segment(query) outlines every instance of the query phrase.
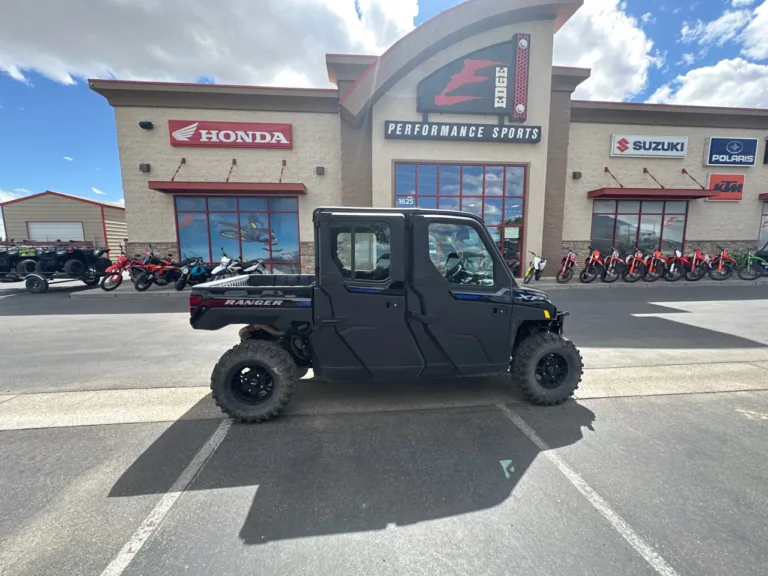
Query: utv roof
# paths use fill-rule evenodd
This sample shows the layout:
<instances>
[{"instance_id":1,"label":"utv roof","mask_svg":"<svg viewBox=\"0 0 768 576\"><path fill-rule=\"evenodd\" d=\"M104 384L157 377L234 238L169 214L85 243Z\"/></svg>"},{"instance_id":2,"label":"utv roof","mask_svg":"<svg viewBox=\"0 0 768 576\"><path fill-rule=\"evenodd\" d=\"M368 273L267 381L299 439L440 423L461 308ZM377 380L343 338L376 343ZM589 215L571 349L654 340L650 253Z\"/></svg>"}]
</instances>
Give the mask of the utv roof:
<instances>
[{"instance_id":1,"label":"utv roof","mask_svg":"<svg viewBox=\"0 0 768 576\"><path fill-rule=\"evenodd\" d=\"M329 206L316 208L313 213L313 221L318 221L320 216L324 214L332 215L341 213L348 214L359 214L362 216L373 216L377 215L386 216L391 216L397 214L414 214L440 216L455 218L458 217L469 218L483 224L484 222L481 217L469 212L452 210L438 209L411 208L405 209L401 208L341 207L336 207Z\"/></svg>"}]
</instances>

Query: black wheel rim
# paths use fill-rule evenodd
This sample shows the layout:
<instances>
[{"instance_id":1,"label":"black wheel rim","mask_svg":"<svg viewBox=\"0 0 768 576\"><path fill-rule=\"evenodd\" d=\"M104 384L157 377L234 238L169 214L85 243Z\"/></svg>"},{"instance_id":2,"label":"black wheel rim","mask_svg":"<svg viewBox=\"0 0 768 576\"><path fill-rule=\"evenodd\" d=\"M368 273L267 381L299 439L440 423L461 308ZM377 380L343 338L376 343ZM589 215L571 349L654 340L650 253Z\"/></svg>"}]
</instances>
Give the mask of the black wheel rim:
<instances>
[{"instance_id":1,"label":"black wheel rim","mask_svg":"<svg viewBox=\"0 0 768 576\"><path fill-rule=\"evenodd\" d=\"M570 371L570 367L566 358L559 354L555 353L548 353L538 362L535 373L538 383L544 388L552 390L561 386L566 380Z\"/></svg>"},{"instance_id":2,"label":"black wheel rim","mask_svg":"<svg viewBox=\"0 0 768 576\"><path fill-rule=\"evenodd\" d=\"M34 290L33 291L42 289L43 285L43 281L38 278L33 277L29 279L29 286L30 290Z\"/></svg>"},{"instance_id":3,"label":"black wheel rim","mask_svg":"<svg viewBox=\"0 0 768 576\"><path fill-rule=\"evenodd\" d=\"M252 406L262 404L268 401L272 396L274 389L274 380L270 372L263 367L255 365L247 365L234 372L230 381L230 388L233 395L238 401Z\"/></svg>"}]
</instances>

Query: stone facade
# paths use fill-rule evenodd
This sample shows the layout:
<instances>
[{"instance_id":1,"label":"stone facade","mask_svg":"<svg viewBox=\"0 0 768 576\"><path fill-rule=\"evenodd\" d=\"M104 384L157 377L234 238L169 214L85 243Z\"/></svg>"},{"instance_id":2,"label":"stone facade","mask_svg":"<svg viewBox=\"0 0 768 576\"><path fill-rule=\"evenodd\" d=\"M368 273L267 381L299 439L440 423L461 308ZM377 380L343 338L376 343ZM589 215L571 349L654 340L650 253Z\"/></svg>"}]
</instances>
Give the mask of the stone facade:
<instances>
[{"instance_id":1,"label":"stone facade","mask_svg":"<svg viewBox=\"0 0 768 576\"><path fill-rule=\"evenodd\" d=\"M148 241L146 242L128 242L125 246L125 252L128 257L131 257L137 255L143 256L144 252L151 246L154 251L158 256L163 257L171 254L174 260L178 260L179 256L178 251L178 247L176 242L154 242Z\"/></svg>"},{"instance_id":2,"label":"stone facade","mask_svg":"<svg viewBox=\"0 0 768 576\"><path fill-rule=\"evenodd\" d=\"M300 245L301 269L302 274L315 274L315 246L314 242L301 242Z\"/></svg>"}]
</instances>

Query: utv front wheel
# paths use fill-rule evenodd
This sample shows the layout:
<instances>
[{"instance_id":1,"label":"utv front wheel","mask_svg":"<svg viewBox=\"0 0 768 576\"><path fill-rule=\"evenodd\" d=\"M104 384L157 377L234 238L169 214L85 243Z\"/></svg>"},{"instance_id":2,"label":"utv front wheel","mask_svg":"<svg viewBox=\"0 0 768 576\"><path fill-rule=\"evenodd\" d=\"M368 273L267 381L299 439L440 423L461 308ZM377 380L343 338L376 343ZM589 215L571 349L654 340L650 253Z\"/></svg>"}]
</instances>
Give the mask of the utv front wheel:
<instances>
[{"instance_id":1,"label":"utv front wheel","mask_svg":"<svg viewBox=\"0 0 768 576\"><path fill-rule=\"evenodd\" d=\"M511 366L511 375L514 382L530 402L541 405L554 405L562 402L574 394L582 378L583 365L580 353L573 343L566 338L552 333L543 332L531 335L520 344L515 353Z\"/></svg>"},{"instance_id":2,"label":"utv front wheel","mask_svg":"<svg viewBox=\"0 0 768 576\"><path fill-rule=\"evenodd\" d=\"M261 340L248 340L235 346L224 354L214 368L211 378L211 388L214 401L227 415L242 422L261 422L269 420L280 414L291 398L297 378L297 368L291 355L277 343Z\"/></svg>"}]
</instances>

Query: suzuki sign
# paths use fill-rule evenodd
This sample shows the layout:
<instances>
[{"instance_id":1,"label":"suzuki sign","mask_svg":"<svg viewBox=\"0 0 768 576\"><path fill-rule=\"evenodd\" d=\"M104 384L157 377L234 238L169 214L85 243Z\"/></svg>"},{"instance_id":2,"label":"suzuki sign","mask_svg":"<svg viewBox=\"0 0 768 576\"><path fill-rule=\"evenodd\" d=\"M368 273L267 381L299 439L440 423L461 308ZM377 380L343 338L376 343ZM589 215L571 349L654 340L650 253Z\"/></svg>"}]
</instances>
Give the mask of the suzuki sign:
<instances>
[{"instance_id":1,"label":"suzuki sign","mask_svg":"<svg viewBox=\"0 0 768 576\"><path fill-rule=\"evenodd\" d=\"M755 166L757 157L758 138L743 138L711 137L709 141L705 159L705 166Z\"/></svg>"},{"instance_id":2,"label":"suzuki sign","mask_svg":"<svg viewBox=\"0 0 768 576\"><path fill-rule=\"evenodd\" d=\"M291 149L293 145L291 124L253 123L182 120L169 120L170 142L172 146L256 148Z\"/></svg>"},{"instance_id":3,"label":"suzuki sign","mask_svg":"<svg viewBox=\"0 0 768 576\"><path fill-rule=\"evenodd\" d=\"M688 141L687 137L625 135L621 134L614 134L612 139L611 156L616 157L648 157L671 158L685 158L687 153Z\"/></svg>"}]
</instances>

